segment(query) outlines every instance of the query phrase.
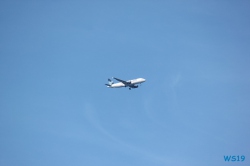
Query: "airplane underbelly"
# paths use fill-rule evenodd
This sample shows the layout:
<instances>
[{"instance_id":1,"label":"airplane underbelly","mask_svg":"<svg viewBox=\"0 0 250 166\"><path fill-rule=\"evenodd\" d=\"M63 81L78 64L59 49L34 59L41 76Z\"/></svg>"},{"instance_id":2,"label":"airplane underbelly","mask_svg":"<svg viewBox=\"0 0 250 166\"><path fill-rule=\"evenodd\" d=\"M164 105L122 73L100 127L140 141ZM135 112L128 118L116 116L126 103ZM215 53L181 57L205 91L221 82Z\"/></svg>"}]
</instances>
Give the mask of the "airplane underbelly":
<instances>
[{"instance_id":1,"label":"airplane underbelly","mask_svg":"<svg viewBox=\"0 0 250 166\"><path fill-rule=\"evenodd\" d=\"M112 85L113 88L117 88L124 87L126 86L122 83L116 83Z\"/></svg>"}]
</instances>

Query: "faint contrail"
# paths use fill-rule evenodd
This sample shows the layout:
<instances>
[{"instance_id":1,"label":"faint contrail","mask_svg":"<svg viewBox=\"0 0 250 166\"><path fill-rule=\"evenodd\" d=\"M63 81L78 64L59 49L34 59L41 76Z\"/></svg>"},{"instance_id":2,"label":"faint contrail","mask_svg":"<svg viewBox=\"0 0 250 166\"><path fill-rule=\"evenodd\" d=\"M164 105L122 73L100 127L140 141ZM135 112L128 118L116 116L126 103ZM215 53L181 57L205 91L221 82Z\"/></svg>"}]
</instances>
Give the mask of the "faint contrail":
<instances>
[{"instance_id":1,"label":"faint contrail","mask_svg":"<svg viewBox=\"0 0 250 166\"><path fill-rule=\"evenodd\" d=\"M176 160L175 163L174 163L165 157L160 156L152 153L140 148L130 144L128 142L121 140L123 139L118 138L114 135L109 132L108 131L107 129L103 128L97 114L91 105L87 104L85 106L85 115L86 117L89 121L97 130L108 138L112 140L112 142L115 142L121 146L125 148L128 148L130 151L131 153L131 150L135 153L141 154L142 155L154 162L158 163L160 162L164 164L176 164Z\"/></svg>"}]
</instances>

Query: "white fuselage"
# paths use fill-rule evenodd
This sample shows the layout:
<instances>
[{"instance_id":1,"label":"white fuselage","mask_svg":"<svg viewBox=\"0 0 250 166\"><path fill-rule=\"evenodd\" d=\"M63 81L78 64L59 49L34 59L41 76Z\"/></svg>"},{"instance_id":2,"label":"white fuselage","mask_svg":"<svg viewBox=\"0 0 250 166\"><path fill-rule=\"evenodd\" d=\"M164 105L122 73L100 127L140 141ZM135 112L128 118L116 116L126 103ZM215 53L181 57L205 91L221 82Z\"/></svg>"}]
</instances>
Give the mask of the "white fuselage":
<instances>
[{"instance_id":1,"label":"white fuselage","mask_svg":"<svg viewBox=\"0 0 250 166\"><path fill-rule=\"evenodd\" d=\"M146 81L146 79L142 78L139 78L135 79L126 81L130 83L130 85L134 85L142 83ZM121 82L117 82L119 83L115 83L111 85L110 84L110 88L117 88L129 86L127 83L127 85Z\"/></svg>"}]
</instances>

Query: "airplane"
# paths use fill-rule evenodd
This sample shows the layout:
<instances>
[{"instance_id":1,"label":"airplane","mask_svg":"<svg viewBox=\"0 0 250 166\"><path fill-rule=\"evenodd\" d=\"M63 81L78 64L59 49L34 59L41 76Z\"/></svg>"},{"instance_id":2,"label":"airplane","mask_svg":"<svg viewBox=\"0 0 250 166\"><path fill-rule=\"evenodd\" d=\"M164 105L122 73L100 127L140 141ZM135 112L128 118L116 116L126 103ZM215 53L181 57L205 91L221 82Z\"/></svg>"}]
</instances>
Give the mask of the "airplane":
<instances>
[{"instance_id":1,"label":"airplane","mask_svg":"<svg viewBox=\"0 0 250 166\"><path fill-rule=\"evenodd\" d=\"M146 81L147 80L143 78L139 78L126 81L113 77L112 78L120 82L116 83L115 83L110 79L108 79L108 84L105 84L107 87L112 88L128 87L129 87L129 90L131 90L131 88L138 88L138 85L136 84L140 84Z\"/></svg>"}]
</instances>

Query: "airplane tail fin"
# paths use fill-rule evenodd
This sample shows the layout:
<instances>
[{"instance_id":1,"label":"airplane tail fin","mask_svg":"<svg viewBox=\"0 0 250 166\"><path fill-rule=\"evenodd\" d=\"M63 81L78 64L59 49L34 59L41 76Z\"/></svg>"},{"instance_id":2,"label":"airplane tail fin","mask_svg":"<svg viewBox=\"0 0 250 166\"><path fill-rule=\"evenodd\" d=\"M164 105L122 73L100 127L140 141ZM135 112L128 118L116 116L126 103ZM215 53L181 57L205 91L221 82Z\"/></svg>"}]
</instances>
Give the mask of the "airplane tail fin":
<instances>
[{"instance_id":1,"label":"airplane tail fin","mask_svg":"<svg viewBox=\"0 0 250 166\"><path fill-rule=\"evenodd\" d=\"M112 87L111 86L113 83L114 82L110 79L108 79L108 84L104 84L108 87Z\"/></svg>"},{"instance_id":2,"label":"airplane tail fin","mask_svg":"<svg viewBox=\"0 0 250 166\"><path fill-rule=\"evenodd\" d=\"M113 81L110 79L108 79L108 84L111 85L113 84Z\"/></svg>"}]
</instances>

